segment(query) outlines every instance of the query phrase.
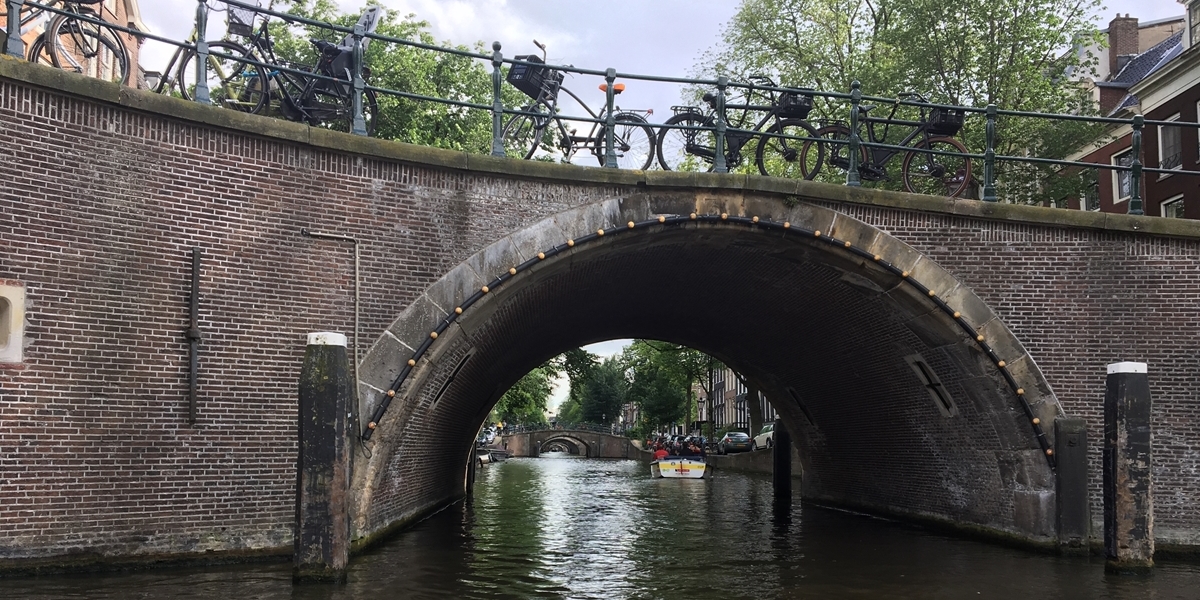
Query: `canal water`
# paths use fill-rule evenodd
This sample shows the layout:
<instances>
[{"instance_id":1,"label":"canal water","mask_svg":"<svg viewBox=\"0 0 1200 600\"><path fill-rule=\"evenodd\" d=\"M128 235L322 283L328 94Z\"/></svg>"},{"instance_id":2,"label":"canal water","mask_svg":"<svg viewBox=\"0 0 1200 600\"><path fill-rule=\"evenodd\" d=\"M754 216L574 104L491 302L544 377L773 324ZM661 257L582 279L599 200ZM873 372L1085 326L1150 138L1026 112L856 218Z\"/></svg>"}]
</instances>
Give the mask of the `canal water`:
<instances>
[{"instance_id":1,"label":"canal water","mask_svg":"<svg viewBox=\"0 0 1200 600\"><path fill-rule=\"evenodd\" d=\"M37 600L67 598L244 600L248 599L331 600L379 598L561 598L732 599L751 598L917 598L1200 599L1200 564L1162 563L1149 578L1106 577L1101 558L1051 556L950 537L900 523L806 505L775 509L769 478L718 471L711 480L653 480L644 462L593 460L550 453L538 459L514 459L482 468L473 500L452 506L352 562L347 584L292 587L287 563L0 580L0 598Z\"/></svg>"}]
</instances>

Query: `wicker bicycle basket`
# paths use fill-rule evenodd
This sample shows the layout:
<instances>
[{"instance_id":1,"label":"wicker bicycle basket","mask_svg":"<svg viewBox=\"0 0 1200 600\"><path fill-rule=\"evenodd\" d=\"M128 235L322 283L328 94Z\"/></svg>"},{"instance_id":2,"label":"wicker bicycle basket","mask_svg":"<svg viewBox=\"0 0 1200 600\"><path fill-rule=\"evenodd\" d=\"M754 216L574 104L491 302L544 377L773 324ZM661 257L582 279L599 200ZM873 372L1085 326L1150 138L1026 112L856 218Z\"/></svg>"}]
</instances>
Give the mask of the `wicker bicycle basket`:
<instances>
[{"instance_id":1,"label":"wicker bicycle basket","mask_svg":"<svg viewBox=\"0 0 1200 600\"><path fill-rule=\"evenodd\" d=\"M227 29L230 34L245 37L249 37L253 35L255 17L259 14L255 10L232 5L227 5Z\"/></svg>"},{"instance_id":2,"label":"wicker bicycle basket","mask_svg":"<svg viewBox=\"0 0 1200 600\"><path fill-rule=\"evenodd\" d=\"M935 107L930 110L928 125L928 130L932 133L937 135L950 136L956 135L963 127L965 119L965 112L960 109L950 109Z\"/></svg>"}]
</instances>

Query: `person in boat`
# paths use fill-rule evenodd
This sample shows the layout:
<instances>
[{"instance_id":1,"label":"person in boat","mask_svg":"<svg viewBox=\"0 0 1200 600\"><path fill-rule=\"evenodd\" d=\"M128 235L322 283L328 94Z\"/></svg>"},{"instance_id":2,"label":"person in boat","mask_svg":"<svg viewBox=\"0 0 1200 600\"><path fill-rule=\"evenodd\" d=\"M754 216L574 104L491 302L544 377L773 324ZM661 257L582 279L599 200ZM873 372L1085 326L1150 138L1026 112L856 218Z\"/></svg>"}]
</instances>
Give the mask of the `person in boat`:
<instances>
[{"instance_id":1,"label":"person in boat","mask_svg":"<svg viewBox=\"0 0 1200 600\"><path fill-rule=\"evenodd\" d=\"M698 445L693 442L689 446L690 454L694 456L698 457L702 459L706 457L706 454L703 447Z\"/></svg>"},{"instance_id":2,"label":"person in boat","mask_svg":"<svg viewBox=\"0 0 1200 600\"><path fill-rule=\"evenodd\" d=\"M654 452L654 460L661 460L668 456L669 453L667 451L662 445L656 445L656 448Z\"/></svg>"}]
</instances>

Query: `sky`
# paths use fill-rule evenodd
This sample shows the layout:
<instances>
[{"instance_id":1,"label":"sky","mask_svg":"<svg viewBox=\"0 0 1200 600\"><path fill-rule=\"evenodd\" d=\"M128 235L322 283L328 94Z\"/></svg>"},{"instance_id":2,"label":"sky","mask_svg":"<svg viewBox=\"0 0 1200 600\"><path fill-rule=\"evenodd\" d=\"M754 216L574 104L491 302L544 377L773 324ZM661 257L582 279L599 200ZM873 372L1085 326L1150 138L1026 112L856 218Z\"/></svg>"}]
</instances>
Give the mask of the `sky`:
<instances>
[{"instance_id":1,"label":"sky","mask_svg":"<svg viewBox=\"0 0 1200 600\"><path fill-rule=\"evenodd\" d=\"M724 24L734 15L738 3L734 0L609 0L603 1L559 0L382 0L386 7L428 22L435 39L469 47L482 40L489 49L492 41L500 41L505 57L540 52L533 43L534 38L547 45L549 62L599 70L611 67L625 73L687 77L702 56L719 41ZM197 0L139 0L144 22L157 34L184 40L192 30ZM617 103L626 109L652 109L656 114L650 121L662 121L670 116L670 107L680 102L680 89L678 85L631 81ZM1117 13L1128 13L1144 22L1182 15L1184 7L1174 0L1110 0L1099 12L1098 26L1103 28ZM596 87L600 79L575 76L563 83L595 108L604 103L604 96ZM143 49L142 67L151 71L164 69L174 48L149 41ZM616 340L586 347L603 358L620 352L629 340ZM550 405L555 409L567 393L565 380L558 381ZM337 0L343 11L356 12L365 4L365 0ZM216 14L213 26L222 27L224 17ZM564 105L565 113L582 113Z\"/></svg>"}]
</instances>

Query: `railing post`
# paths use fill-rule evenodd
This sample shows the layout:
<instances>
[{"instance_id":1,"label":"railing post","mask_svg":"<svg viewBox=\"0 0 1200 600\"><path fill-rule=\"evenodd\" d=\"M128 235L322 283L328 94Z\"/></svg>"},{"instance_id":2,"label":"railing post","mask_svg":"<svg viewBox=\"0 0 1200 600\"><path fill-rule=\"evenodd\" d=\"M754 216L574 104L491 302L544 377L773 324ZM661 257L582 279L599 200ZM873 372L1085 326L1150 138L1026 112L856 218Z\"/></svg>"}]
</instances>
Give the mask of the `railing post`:
<instances>
[{"instance_id":1,"label":"railing post","mask_svg":"<svg viewBox=\"0 0 1200 600\"><path fill-rule=\"evenodd\" d=\"M984 163L984 183L982 199L988 202L997 202L997 197L994 183L995 171L995 128L997 113L997 108L995 104L989 104L986 108L986 141Z\"/></svg>"},{"instance_id":2,"label":"railing post","mask_svg":"<svg viewBox=\"0 0 1200 600\"><path fill-rule=\"evenodd\" d=\"M1138 114L1133 117L1131 143L1132 161L1130 167L1131 196L1127 214L1140 215L1144 214L1142 198L1140 192L1143 165L1140 158L1142 143L1142 132L1144 125L1144 115Z\"/></svg>"},{"instance_id":3,"label":"railing post","mask_svg":"<svg viewBox=\"0 0 1200 600\"><path fill-rule=\"evenodd\" d=\"M354 135L367 136L366 121L363 112L363 104L362 100L365 87L365 82L362 75L364 57L363 40L366 32L363 24L357 23L354 27L353 34L353 119L351 131Z\"/></svg>"},{"instance_id":4,"label":"railing post","mask_svg":"<svg viewBox=\"0 0 1200 600\"><path fill-rule=\"evenodd\" d=\"M716 110L715 148L714 163L714 172L721 173L728 173L728 167L725 154L727 125L725 111L726 88L729 80L727 76L719 76L717 86L718 90Z\"/></svg>"},{"instance_id":5,"label":"railing post","mask_svg":"<svg viewBox=\"0 0 1200 600\"><path fill-rule=\"evenodd\" d=\"M848 165L846 186L857 187L861 185L859 170L859 164L860 142L858 134L859 114L859 108L861 101L861 83L855 79L851 86L851 100L850 133L848 143Z\"/></svg>"},{"instance_id":6,"label":"railing post","mask_svg":"<svg viewBox=\"0 0 1200 600\"><path fill-rule=\"evenodd\" d=\"M493 89L492 124L492 146L491 155L496 156L505 156L505 151L502 136L503 106L501 97L503 76L502 72L503 56L501 52L501 45L500 41L494 41L492 61L493 67L492 79Z\"/></svg>"},{"instance_id":7,"label":"railing post","mask_svg":"<svg viewBox=\"0 0 1200 600\"><path fill-rule=\"evenodd\" d=\"M615 118L614 109L615 95L614 84L617 71L613 68L607 68L605 78L607 83L606 88L606 104L607 108L605 130L605 168L617 168L618 166L614 145L615 141L614 136Z\"/></svg>"},{"instance_id":8,"label":"railing post","mask_svg":"<svg viewBox=\"0 0 1200 600\"><path fill-rule=\"evenodd\" d=\"M210 104L211 102L207 79L207 74L209 54L209 48L206 40L207 10L206 0L198 0L196 19L196 62L195 66L196 72L196 83L193 95L195 102L203 104Z\"/></svg>"},{"instance_id":9,"label":"railing post","mask_svg":"<svg viewBox=\"0 0 1200 600\"><path fill-rule=\"evenodd\" d=\"M7 17L5 33L6 37L6 45L5 52L10 55L24 58L25 54L24 42L21 37L20 16L20 12L25 0L7 0ZM15 22L16 26L12 26Z\"/></svg>"}]
</instances>

